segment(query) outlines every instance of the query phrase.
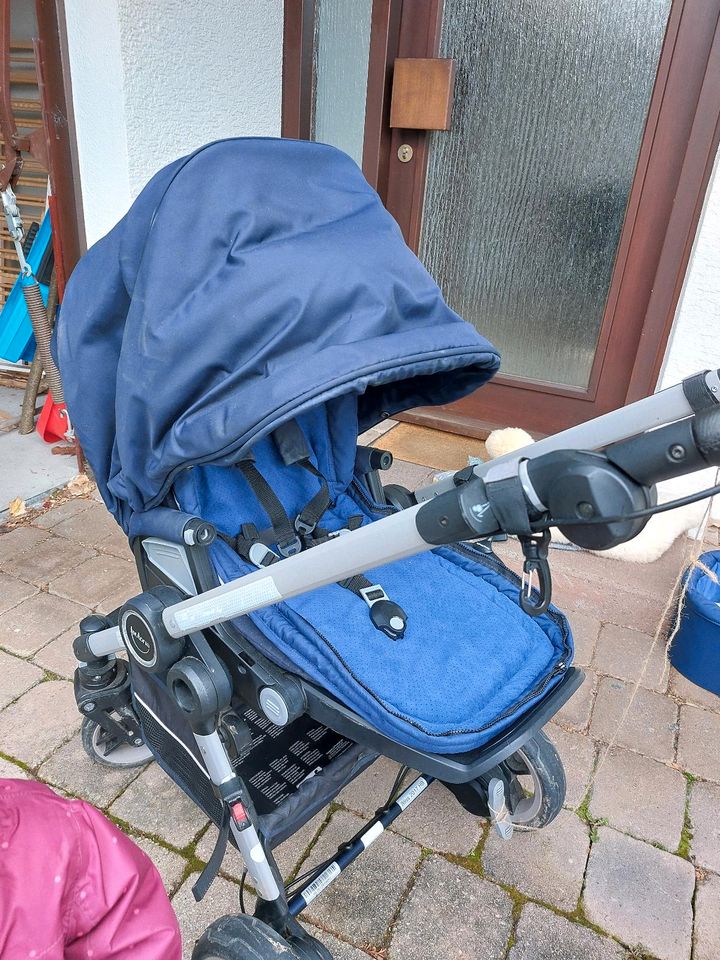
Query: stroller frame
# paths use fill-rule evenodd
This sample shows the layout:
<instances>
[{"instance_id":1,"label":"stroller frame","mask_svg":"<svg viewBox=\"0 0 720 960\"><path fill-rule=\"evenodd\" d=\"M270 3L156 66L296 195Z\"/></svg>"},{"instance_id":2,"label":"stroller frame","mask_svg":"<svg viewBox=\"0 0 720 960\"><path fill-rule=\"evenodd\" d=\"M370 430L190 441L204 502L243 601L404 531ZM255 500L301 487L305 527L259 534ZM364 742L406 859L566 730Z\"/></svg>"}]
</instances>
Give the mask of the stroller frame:
<instances>
[{"instance_id":1,"label":"stroller frame","mask_svg":"<svg viewBox=\"0 0 720 960\"><path fill-rule=\"evenodd\" d=\"M127 667L113 655L125 649L130 655L130 674L167 671L167 686L190 727L220 809L218 846L198 887L201 895L220 865L228 835L241 852L259 899L255 915L280 935L298 957L330 957L293 919L334 880L437 778L448 785L466 784L495 769L531 739L582 683L583 674L574 667L514 724L476 751L445 756L408 747L387 736L318 687L268 661L228 622L255 610L395 560L461 540L481 541L490 555L492 537L517 533L525 551L527 577L540 573L540 593L523 578L521 600L531 615L548 603L550 587L546 539L537 535L560 519L564 534L580 545L600 550L636 536L654 509L654 483L720 463L720 371L705 371L653 396L500 458L444 478L414 494L415 503L375 522L232 581L218 585L206 549L216 533L204 520L162 507L139 517L131 536L144 591L107 618L86 617L74 646L79 665L74 682L79 709L116 741L138 746L138 720L134 713ZM227 737L220 736L221 717L235 695L280 727L306 715L359 746L355 764L338 791L381 753L419 771L422 775L378 812L371 822L290 899L258 821L249 789L231 759ZM501 835L513 830L502 779L487 783L487 809ZM333 796L318 798L295 818L304 823ZM231 653L243 666L230 675L221 651ZM369 483L377 487L378 477L369 469Z\"/></svg>"}]
</instances>

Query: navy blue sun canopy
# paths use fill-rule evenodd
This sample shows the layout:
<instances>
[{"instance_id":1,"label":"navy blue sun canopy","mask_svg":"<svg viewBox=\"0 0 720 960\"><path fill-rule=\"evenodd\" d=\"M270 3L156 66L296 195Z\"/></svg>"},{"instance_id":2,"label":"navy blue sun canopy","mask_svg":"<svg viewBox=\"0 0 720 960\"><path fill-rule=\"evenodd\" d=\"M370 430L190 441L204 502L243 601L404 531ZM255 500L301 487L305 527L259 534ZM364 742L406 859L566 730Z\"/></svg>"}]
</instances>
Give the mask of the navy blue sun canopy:
<instances>
[{"instance_id":1,"label":"navy blue sun canopy","mask_svg":"<svg viewBox=\"0 0 720 960\"><path fill-rule=\"evenodd\" d=\"M68 285L57 330L56 351L71 418L106 503L126 531L133 511L145 511L163 502L179 470L198 463L229 465L261 438L292 417L342 395L356 396L358 430L409 407L451 402L473 391L496 372L500 360L494 348L446 305L436 284L406 245L398 227L351 158L329 146L308 142L270 139L236 139L216 142L166 167L153 178L122 221L80 261Z\"/></svg>"}]
</instances>

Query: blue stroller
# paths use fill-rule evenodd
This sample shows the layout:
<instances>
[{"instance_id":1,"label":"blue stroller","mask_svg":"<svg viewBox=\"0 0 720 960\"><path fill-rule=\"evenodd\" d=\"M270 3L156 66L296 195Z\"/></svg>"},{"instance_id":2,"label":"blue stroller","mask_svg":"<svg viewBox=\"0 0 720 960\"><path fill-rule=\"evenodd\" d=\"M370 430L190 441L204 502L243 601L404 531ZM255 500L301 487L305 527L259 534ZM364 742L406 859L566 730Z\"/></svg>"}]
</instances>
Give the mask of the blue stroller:
<instances>
[{"instance_id":1,"label":"blue stroller","mask_svg":"<svg viewBox=\"0 0 720 960\"><path fill-rule=\"evenodd\" d=\"M241 851L258 901L253 917L239 913L214 922L195 947L195 960L278 957L327 958L331 955L295 918L436 779L509 840L515 826L541 828L563 807L565 784L562 764L542 728L582 683L566 618L552 605L547 532L554 524L579 545L601 549L634 537L655 509L653 482L717 462L720 419L715 371L495 462L464 470L419 492L382 484L380 474L393 462L389 452L357 444L359 433L406 408L451 402L482 386L500 367L496 350L450 309L351 158L324 144L268 139L233 139L212 144L158 172L121 223L81 260L68 286L55 346L69 410L105 503L130 538L143 591L108 617L88 616L79 627L75 689L86 751L100 763L124 767L154 758L218 827L216 848L194 891L201 898L220 866L228 841ZM403 778L368 826L305 876L286 887L271 853L382 754L420 773L406 788ZM516 577L493 553L493 538L516 534L525 554L524 577Z\"/></svg>"}]
</instances>

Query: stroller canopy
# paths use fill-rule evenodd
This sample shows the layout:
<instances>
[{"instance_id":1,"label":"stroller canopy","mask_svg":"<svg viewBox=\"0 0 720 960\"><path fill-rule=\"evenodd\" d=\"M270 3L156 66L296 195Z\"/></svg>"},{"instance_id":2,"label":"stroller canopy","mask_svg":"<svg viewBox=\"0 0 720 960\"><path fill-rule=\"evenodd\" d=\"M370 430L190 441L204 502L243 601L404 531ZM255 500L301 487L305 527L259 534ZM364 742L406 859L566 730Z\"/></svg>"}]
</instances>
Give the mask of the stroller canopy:
<instances>
[{"instance_id":1,"label":"stroller canopy","mask_svg":"<svg viewBox=\"0 0 720 960\"><path fill-rule=\"evenodd\" d=\"M473 391L496 372L500 358L492 346L445 304L438 287L403 241L402 233L352 159L334 148L312 142L254 138L219 141L167 166L151 180L123 220L80 261L68 285L57 329L55 348L71 417L106 504L127 531L131 514L162 504L179 470L198 463L231 464L263 437L288 420L343 394L356 396L359 430L408 407L451 402Z\"/></svg>"}]
</instances>

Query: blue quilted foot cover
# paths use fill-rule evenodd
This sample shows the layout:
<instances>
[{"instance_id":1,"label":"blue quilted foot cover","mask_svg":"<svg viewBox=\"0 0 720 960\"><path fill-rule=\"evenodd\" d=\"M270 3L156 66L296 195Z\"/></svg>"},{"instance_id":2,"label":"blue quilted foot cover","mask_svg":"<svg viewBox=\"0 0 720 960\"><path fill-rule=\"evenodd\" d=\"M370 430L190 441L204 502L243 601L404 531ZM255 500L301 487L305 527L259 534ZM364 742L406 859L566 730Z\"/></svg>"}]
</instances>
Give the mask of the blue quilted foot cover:
<instances>
[{"instance_id":1,"label":"blue quilted foot cover","mask_svg":"<svg viewBox=\"0 0 720 960\"><path fill-rule=\"evenodd\" d=\"M379 567L365 574L407 613L407 628L401 640L391 640L372 625L367 606L358 596L334 584L249 615L266 639L262 653L314 681L379 729L403 744L435 753L457 753L477 748L509 725L558 682L572 658L572 641L566 618L553 608L539 618L530 618L518 607L518 580L496 557L489 557L467 545L457 545ZM383 515L352 475L355 448L333 436L332 424L352 412L321 407L298 419L313 451L313 462L328 480L333 503L321 521L329 531L346 527L350 517L362 516L363 525ZM175 494L181 508L215 523L224 533L235 535L243 522L267 528L267 519L240 471L235 467L197 466L184 472L175 482ZM283 465L271 437L255 446L256 464L293 518L318 490L319 481L307 471ZM212 547L212 559L221 581L228 581L254 569L219 539Z\"/></svg>"}]
</instances>

